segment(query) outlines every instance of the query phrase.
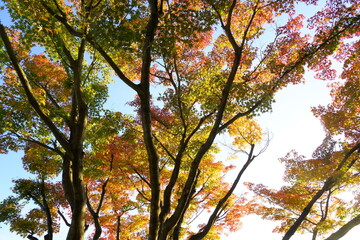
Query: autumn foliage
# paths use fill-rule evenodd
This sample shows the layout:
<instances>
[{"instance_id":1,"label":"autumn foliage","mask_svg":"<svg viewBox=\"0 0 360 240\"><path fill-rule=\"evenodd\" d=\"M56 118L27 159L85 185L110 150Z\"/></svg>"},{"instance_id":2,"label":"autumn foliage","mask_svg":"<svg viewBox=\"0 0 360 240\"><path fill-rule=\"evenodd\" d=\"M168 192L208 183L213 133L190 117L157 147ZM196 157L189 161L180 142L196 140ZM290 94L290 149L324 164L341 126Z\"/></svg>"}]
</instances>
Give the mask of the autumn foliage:
<instances>
[{"instance_id":1,"label":"autumn foliage","mask_svg":"<svg viewBox=\"0 0 360 240\"><path fill-rule=\"evenodd\" d=\"M297 231L310 230L314 236L340 232L346 224L355 222L359 198L351 202L342 201L341 193L358 189L359 116L359 68L359 3L355 1L283 1L149 0L117 1L95 0L2 0L13 22L10 27L0 24L1 45L0 152L24 150L24 169L36 175L35 179L15 179L14 195L0 202L0 221L9 224L12 231L30 239L52 239L62 221L67 227L67 240L98 239L147 239L151 240L184 239L220 239L226 231L239 231L241 216L254 213L282 222L277 231L285 233L284 240L289 238ZM255 117L270 110L276 92L290 85L303 82L304 72L308 69L315 71L318 79L332 79L337 76L332 64L333 59L343 62L341 77L343 81L332 85L333 102L328 106L314 107L313 112L322 121L329 136L309 160L294 152L282 159L286 167L284 178L289 184L277 191L262 185L247 184L263 201L234 194L244 172L268 144ZM130 114L123 109L111 110L105 107L110 81L122 82L122 88L117 93L119 99L131 91L132 98L127 103L134 111ZM217 141L219 134L231 139L232 148L242 153L234 166L217 154L222 150ZM320 10L310 17L299 14L299 5L311 9L318 2ZM20 210L27 199L34 204L25 217ZM343 209L347 203L354 210L350 214ZM229 180L228 173L235 177Z\"/></svg>"}]
</instances>

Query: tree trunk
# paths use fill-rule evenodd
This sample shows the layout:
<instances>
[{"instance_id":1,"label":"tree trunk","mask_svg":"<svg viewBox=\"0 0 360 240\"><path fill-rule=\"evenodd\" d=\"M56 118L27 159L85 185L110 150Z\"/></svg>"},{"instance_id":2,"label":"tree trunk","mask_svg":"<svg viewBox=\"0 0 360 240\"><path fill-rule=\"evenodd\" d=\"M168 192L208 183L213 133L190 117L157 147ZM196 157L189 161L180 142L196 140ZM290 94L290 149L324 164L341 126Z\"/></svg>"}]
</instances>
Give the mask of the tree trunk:
<instances>
[{"instance_id":1,"label":"tree trunk","mask_svg":"<svg viewBox=\"0 0 360 240\"><path fill-rule=\"evenodd\" d=\"M83 156L82 151L74 151L77 153L73 159L73 170L72 174L73 178L73 184L72 184L74 195L71 226L66 240L80 240L84 239L85 229L86 202L86 197L84 185L83 180Z\"/></svg>"},{"instance_id":2,"label":"tree trunk","mask_svg":"<svg viewBox=\"0 0 360 240\"><path fill-rule=\"evenodd\" d=\"M69 158L64 160L68 168L63 170L63 187L68 201L71 208L72 214L70 228L66 240L80 240L84 239L85 229L86 202L86 198L83 180L83 167L82 160L83 156L79 156L77 153L78 157L76 158Z\"/></svg>"},{"instance_id":3,"label":"tree trunk","mask_svg":"<svg viewBox=\"0 0 360 240\"><path fill-rule=\"evenodd\" d=\"M117 216L117 223L116 236L116 240L120 240L121 230L121 215Z\"/></svg>"},{"instance_id":4,"label":"tree trunk","mask_svg":"<svg viewBox=\"0 0 360 240\"><path fill-rule=\"evenodd\" d=\"M46 188L45 183L43 178L42 180L41 187L41 191L43 206L43 210L45 211L47 223L47 233L44 237L45 240L53 240L53 224L52 217L48 203L46 199Z\"/></svg>"}]
</instances>

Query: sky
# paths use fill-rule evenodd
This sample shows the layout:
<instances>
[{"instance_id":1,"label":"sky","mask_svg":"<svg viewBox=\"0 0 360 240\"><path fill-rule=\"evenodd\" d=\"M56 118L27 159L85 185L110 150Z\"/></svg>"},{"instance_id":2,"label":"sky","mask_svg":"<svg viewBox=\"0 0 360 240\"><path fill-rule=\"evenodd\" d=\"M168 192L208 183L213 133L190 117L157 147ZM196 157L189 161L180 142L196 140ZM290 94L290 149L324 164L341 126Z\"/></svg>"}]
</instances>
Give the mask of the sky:
<instances>
[{"instance_id":1,"label":"sky","mask_svg":"<svg viewBox=\"0 0 360 240\"><path fill-rule=\"evenodd\" d=\"M276 96L272 112L263 114L258 119L263 129L269 132L271 139L270 144L266 151L262 154L253 162L245 173L242 180L245 182L250 181L254 183L262 183L270 187L275 188L282 186L282 182L283 167L277 159L284 156L293 149L306 156L311 156L312 152L320 145L325 135L323 129L319 120L315 118L311 112L311 107L328 104L331 100L327 83L319 80L315 80L311 72L305 75L306 83L294 86L290 86L280 91ZM281 239L281 235L272 233L272 229L276 226L276 223L260 219L259 217L250 215L244 218L242 227L238 232L229 234L224 240L255 239L277 240ZM0 200L11 194L12 179L32 177L22 167L21 152L15 153L12 152L6 155L0 155ZM122 84L116 83L112 83L110 89L110 101L107 102L107 107L112 110L123 109L127 111L131 111L129 106L124 105L132 94ZM10 239L17 240L24 239L9 231L8 227L2 224L0 230L0 240ZM360 227L358 226L341 240L356 240L360 235ZM305 236L297 234L291 240L311 239L311 236ZM240 184L235 192L242 193L245 188ZM64 239L64 234L54 236L54 240L60 240ZM238 162L241 164L241 157ZM219 141L223 141L220 136ZM0 20L4 21L3 16Z\"/></svg>"}]
</instances>

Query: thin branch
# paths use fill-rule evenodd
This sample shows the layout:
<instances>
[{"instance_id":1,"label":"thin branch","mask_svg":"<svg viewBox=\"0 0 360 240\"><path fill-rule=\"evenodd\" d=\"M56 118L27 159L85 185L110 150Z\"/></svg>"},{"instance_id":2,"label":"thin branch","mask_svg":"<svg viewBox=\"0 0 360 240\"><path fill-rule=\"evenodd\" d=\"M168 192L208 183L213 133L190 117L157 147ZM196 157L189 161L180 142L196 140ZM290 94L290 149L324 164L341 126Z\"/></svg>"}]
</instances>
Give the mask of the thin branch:
<instances>
[{"instance_id":1,"label":"thin branch","mask_svg":"<svg viewBox=\"0 0 360 240\"><path fill-rule=\"evenodd\" d=\"M137 175L139 176L142 181L144 181L151 189L151 185L149 181L139 172L138 172L136 168L132 167L132 168Z\"/></svg>"},{"instance_id":2,"label":"thin branch","mask_svg":"<svg viewBox=\"0 0 360 240\"><path fill-rule=\"evenodd\" d=\"M193 216L191 220L190 218L187 222L188 225L190 225L202 214L205 210L205 208L202 208L201 211L197 211L194 217Z\"/></svg>"},{"instance_id":3,"label":"thin branch","mask_svg":"<svg viewBox=\"0 0 360 240\"><path fill-rule=\"evenodd\" d=\"M212 145L215 138L219 131L219 128L221 124L230 93L231 88L235 79L241 61L242 51L243 49L238 47L233 36L229 27L227 27L223 30L225 30L229 40L234 48L234 58L232 67L231 71L222 91L221 100L218 106L216 117L212 129L209 134L206 141L204 143L199 149L194 160L191 164L190 170L180 198L172 216L166 220L163 229L163 236L166 236L169 231L175 226L190 202L191 194L191 189L193 189L194 183L199 170L198 167L203 157ZM248 24L249 29L252 22ZM245 31L244 35L246 35L248 31Z\"/></svg>"},{"instance_id":4,"label":"thin branch","mask_svg":"<svg viewBox=\"0 0 360 240\"><path fill-rule=\"evenodd\" d=\"M109 181L111 179L109 178L108 177L102 185L102 190L99 203L96 211L96 214L99 215L101 208L102 207L106 192L106 188Z\"/></svg>"},{"instance_id":5,"label":"thin branch","mask_svg":"<svg viewBox=\"0 0 360 240\"><path fill-rule=\"evenodd\" d=\"M85 77L82 85L85 85L86 82L89 78L91 72L95 67L96 62L96 58L94 58L91 63Z\"/></svg>"},{"instance_id":6,"label":"thin branch","mask_svg":"<svg viewBox=\"0 0 360 240\"><path fill-rule=\"evenodd\" d=\"M220 13L213 3L208 2L215 12L217 16L219 21L220 21L220 24L223 29L225 28L225 23L223 21Z\"/></svg>"},{"instance_id":7,"label":"thin branch","mask_svg":"<svg viewBox=\"0 0 360 240\"><path fill-rule=\"evenodd\" d=\"M56 51L58 56L59 56L64 67L66 72L69 72L70 67L71 68L69 63L66 60L63 55L63 51L62 53L59 48L57 42L56 44L54 34L49 32L48 35L49 35L52 42L54 46L54 48Z\"/></svg>"},{"instance_id":8,"label":"thin branch","mask_svg":"<svg viewBox=\"0 0 360 240\"><path fill-rule=\"evenodd\" d=\"M4 43L6 50L19 78L24 90L27 97L29 103L33 108L38 115L44 122L54 135L64 149L70 150L69 144L64 134L60 132L60 131L56 126L54 122L44 113L35 97L28 79L24 71L18 61L14 50L7 35L5 28L1 23L0 26L0 35Z\"/></svg>"},{"instance_id":9,"label":"thin branch","mask_svg":"<svg viewBox=\"0 0 360 240\"><path fill-rule=\"evenodd\" d=\"M180 114L180 118L182 122L184 129L182 137L182 141L185 138L187 129L187 125L185 120L183 108L182 107L183 103L181 99L181 78L178 70L176 54L174 57L174 68L178 84L177 87L174 80L170 74L169 75L177 96L177 102L179 109Z\"/></svg>"},{"instance_id":10,"label":"thin branch","mask_svg":"<svg viewBox=\"0 0 360 240\"><path fill-rule=\"evenodd\" d=\"M46 95L50 101L55 107L57 109L61 109L61 108L52 95L47 88L38 82L37 82L34 80L30 79L30 81L40 88L44 90L46 94Z\"/></svg>"},{"instance_id":11,"label":"thin branch","mask_svg":"<svg viewBox=\"0 0 360 240\"><path fill-rule=\"evenodd\" d=\"M199 121L197 125L186 139L181 141L181 145L176 157L174 160L175 161L175 165L172 172L169 183L166 187L163 196L163 206L160 215L160 222L164 222L165 216L169 214L171 205L171 201L172 191L175 185L179 175L181 164L181 160L186 149L191 139L200 128L206 119L210 117L213 113L210 113L210 114L203 116ZM183 138L185 137L183 134Z\"/></svg>"},{"instance_id":12,"label":"thin branch","mask_svg":"<svg viewBox=\"0 0 360 240\"><path fill-rule=\"evenodd\" d=\"M53 0L54 3L56 7L62 16L62 17L66 18L66 15L61 8L57 2L57 0Z\"/></svg>"},{"instance_id":13,"label":"thin branch","mask_svg":"<svg viewBox=\"0 0 360 240\"><path fill-rule=\"evenodd\" d=\"M125 75L117 65L112 58L101 46L88 36L86 36L86 40L98 51L110 66L115 72L120 79L127 85L138 93L139 93L140 90L139 85L138 85L134 83L128 78Z\"/></svg>"},{"instance_id":14,"label":"thin branch","mask_svg":"<svg viewBox=\"0 0 360 240\"><path fill-rule=\"evenodd\" d=\"M94 9L100 5L100 3L104 0L99 0L97 3L92 6L92 9Z\"/></svg>"},{"instance_id":15,"label":"thin branch","mask_svg":"<svg viewBox=\"0 0 360 240\"><path fill-rule=\"evenodd\" d=\"M143 192L136 187L135 188L140 195L147 201L150 203L151 202L150 198L149 198L146 196L145 195Z\"/></svg>"},{"instance_id":16,"label":"thin branch","mask_svg":"<svg viewBox=\"0 0 360 240\"><path fill-rule=\"evenodd\" d=\"M45 9L46 10L54 17L65 26L65 27L71 35L78 37L83 37L83 33L79 32L72 27L67 21L66 17L62 16L60 16L53 11L43 0L41 0L41 3Z\"/></svg>"},{"instance_id":17,"label":"thin branch","mask_svg":"<svg viewBox=\"0 0 360 240\"><path fill-rule=\"evenodd\" d=\"M231 23L233 12L235 8L237 1L235 0L233 0L229 10L228 13L226 26L230 28L231 24Z\"/></svg>"},{"instance_id":18,"label":"thin branch","mask_svg":"<svg viewBox=\"0 0 360 240\"><path fill-rule=\"evenodd\" d=\"M102 56L108 63L122 81L137 92L140 90L138 86L139 85L134 84L131 80L127 78L107 52L93 39L89 36L84 34L85 33L80 32L75 29L68 23L66 18L58 15L42 0L41 2L44 8L54 17L62 24L63 24L70 34L77 37L84 38L85 38L87 42L93 46Z\"/></svg>"},{"instance_id":19,"label":"thin branch","mask_svg":"<svg viewBox=\"0 0 360 240\"><path fill-rule=\"evenodd\" d=\"M165 151L171 159L172 159L175 163L176 159L164 144L160 141L154 133L153 136L155 140L156 140Z\"/></svg>"},{"instance_id":20,"label":"thin branch","mask_svg":"<svg viewBox=\"0 0 360 240\"><path fill-rule=\"evenodd\" d=\"M250 115L252 113L264 102L265 98L265 96L258 101L250 108L247 111L238 113L225 123L221 126L219 127L218 132L220 132L225 129L234 122L238 119L242 117Z\"/></svg>"},{"instance_id":21,"label":"thin branch","mask_svg":"<svg viewBox=\"0 0 360 240\"><path fill-rule=\"evenodd\" d=\"M64 156L64 153L59 150L59 149L51 147L46 144L32 138L26 138L15 132L11 131L11 133L15 135L18 138L25 141L37 144L38 145L45 148L58 154L61 156Z\"/></svg>"},{"instance_id":22,"label":"thin branch","mask_svg":"<svg viewBox=\"0 0 360 240\"><path fill-rule=\"evenodd\" d=\"M102 228L99 219L99 212L102 204L102 200L100 200L97 211L94 210L90 202L90 200L87 193L88 191L87 186L86 189L86 204L89 211L94 221L95 227L95 232L93 238L93 239L97 239L101 236L102 230ZM104 184L102 190L101 195L101 199L105 195L105 191ZM107 184L108 178L107 181L106 180L105 185Z\"/></svg>"},{"instance_id":23,"label":"thin branch","mask_svg":"<svg viewBox=\"0 0 360 240\"><path fill-rule=\"evenodd\" d=\"M66 46L66 45L62 38L58 35L56 35L64 54L67 58L69 62L69 66L73 66L75 64L75 60L70 51ZM51 34L54 35L55 37L55 34Z\"/></svg>"},{"instance_id":24,"label":"thin branch","mask_svg":"<svg viewBox=\"0 0 360 240\"><path fill-rule=\"evenodd\" d=\"M213 212L209 218L208 222L202 229L199 233L193 235L188 239L191 240L200 240L204 238L210 230L213 225L221 212L224 208L224 206L229 198L232 194L240 180L241 177L247 168L251 163L254 159L255 157L253 154L253 150L254 152L255 145L251 144L251 149L246 162L238 174L231 187L226 194L218 203L216 207Z\"/></svg>"},{"instance_id":25,"label":"thin branch","mask_svg":"<svg viewBox=\"0 0 360 240\"><path fill-rule=\"evenodd\" d=\"M58 211L57 211L60 216L63 220L66 226L70 227L71 225L67 220L60 210L59 208Z\"/></svg>"}]
</instances>

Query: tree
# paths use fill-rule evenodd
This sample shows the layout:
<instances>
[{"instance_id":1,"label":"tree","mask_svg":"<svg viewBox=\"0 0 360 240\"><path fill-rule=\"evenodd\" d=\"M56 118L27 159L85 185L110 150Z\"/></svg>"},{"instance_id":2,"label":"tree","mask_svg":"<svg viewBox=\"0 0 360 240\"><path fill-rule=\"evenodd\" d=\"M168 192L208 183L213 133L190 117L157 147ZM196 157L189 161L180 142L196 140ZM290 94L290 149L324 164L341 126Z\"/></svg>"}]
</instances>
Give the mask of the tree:
<instances>
[{"instance_id":1,"label":"tree","mask_svg":"<svg viewBox=\"0 0 360 240\"><path fill-rule=\"evenodd\" d=\"M358 115L360 108L358 101L359 95L359 78L354 76L359 72L359 61L356 57L359 53L359 41L352 40L342 41L333 57L337 60L345 62L340 76L342 80L331 84L331 91L332 101L327 107L321 106L312 109L315 116L319 117L328 135L313 154L312 158L308 159L294 151L290 152L287 156L280 160L285 163L286 169L284 179L288 184L279 190L268 189L266 186L249 184L249 187L267 203L258 209L258 213L269 219L282 221L281 226L275 230L286 233L283 239L290 239L297 229L311 231L315 240L318 235L326 235L334 231L326 240L332 240L339 239L354 227L360 224L358 207L359 201L357 196L359 189L359 179L358 172L359 166L360 140L359 129L360 125ZM326 65L317 76L321 78L334 78L334 71L329 60L322 65ZM348 199L343 198L346 193ZM355 193L352 197L350 193ZM350 196L354 199L349 200Z\"/></svg>"},{"instance_id":2,"label":"tree","mask_svg":"<svg viewBox=\"0 0 360 240\"><path fill-rule=\"evenodd\" d=\"M264 201L256 210L257 214L262 215L264 218L277 221L281 221L281 225L274 230L285 234L284 239L289 239L291 231L296 226L301 233L307 231L313 234L312 239L316 240L318 236L325 236L343 225L349 228L351 222L351 228L360 223L357 219L359 215L357 196L350 193L357 193L359 188L358 165L357 161L359 158L357 151L359 144L352 148L346 147L340 150L334 150L335 143L325 139L324 143L314 152L313 159L307 159L294 151L290 153L284 158L280 160L285 163L286 169L284 180L288 183L279 190L269 189L263 185L248 184L251 190L257 195L261 197Z\"/></svg>"},{"instance_id":3,"label":"tree","mask_svg":"<svg viewBox=\"0 0 360 240\"><path fill-rule=\"evenodd\" d=\"M57 212L64 203L65 199L61 197L61 191L59 191L59 184L45 183L44 179L42 182L26 179L19 179L15 181L14 191L17 196L15 197L9 197L1 203L0 213L2 216L1 222L8 222L11 230L16 232L22 236L31 239L39 239L34 236L37 235L41 236L46 232L44 240L53 240L53 234L59 232L60 227ZM22 215L21 211L27 201L32 201L38 207L30 209L24 218Z\"/></svg>"},{"instance_id":4,"label":"tree","mask_svg":"<svg viewBox=\"0 0 360 240\"><path fill-rule=\"evenodd\" d=\"M169 1L145 0L123 1L87 0L83 1L35 0L18 1L4 0L15 24L12 30L0 25L0 32L3 44L1 56L6 64L0 110L1 121L5 123L0 131L0 148L3 152L25 147L25 143L34 143L52 153L48 156L61 158L62 186L71 211L71 222L67 240L83 239L87 223L93 222L95 226L94 240L101 235L101 213L112 214L112 226L119 225L121 216L134 208L148 218L148 227L135 230L139 239L188 239L218 238L225 223L230 223L229 216L246 208L246 204L236 200L233 192L243 173L256 156L255 147L261 135L253 119L255 115L269 110L275 93L288 85L301 82L305 66L327 74L327 59L345 39L355 37L359 20L356 1L338 1L336 7L319 12L312 20L315 35L301 34L303 16L294 14L295 1L200 1ZM101 107L106 99L107 72L115 74L137 97L132 103L138 114L129 120L122 114L108 112ZM234 141L247 155L247 159L233 183L228 185L224 184L223 175L230 168L215 159L216 137L220 134L235 134ZM202 208L209 210L208 221L198 229L189 228L186 224ZM126 176L134 185L134 190L139 193L136 204L131 204L133 193L120 187L118 182L125 183ZM266 33L267 26L277 21L277 16L288 16L288 20L272 33ZM109 189L120 192L111 205ZM257 43L264 39L274 38L263 47ZM128 205L115 204L126 195ZM153 95L153 86L160 88L161 95ZM86 219L86 205L93 219ZM120 231L117 226L114 235L119 239ZM39 47L43 54L32 54ZM317 1L298 1L309 4ZM132 148L123 152L127 144ZM10 109L14 109L16 114L10 114Z\"/></svg>"},{"instance_id":5,"label":"tree","mask_svg":"<svg viewBox=\"0 0 360 240\"><path fill-rule=\"evenodd\" d=\"M103 85L107 78L99 80L96 75L101 70L93 71L95 63L84 67L83 61L85 43L75 42L73 46L78 45L77 49L72 53L65 47L60 51L66 55L58 57L63 57L64 65L52 61L43 55L29 55L29 49L25 46L16 52L11 44L3 26L1 24L0 29L4 44L12 63L12 67L6 68L4 75L4 84L2 88L2 99L3 107L1 111L4 118L4 124L2 128L2 149L16 149L23 146L25 142L34 143L54 153L62 159L62 185L70 206L73 210L69 238L82 239L84 234L85 224L85 193L83 185L83 178L84 132L87 125L89 108L93 108L92 114L96 114L96 110L103 101L106 94L106 89ZM54 41L63 41L54 37ZM17 77L20 81L21 85L17 84ZM14 115L12 109L18 110ZM61 50L56 48L51 51ZM32 108L27 106L26 101ZM17 61L20 56L21 61Z\"/></svg>"}]
</instances>

